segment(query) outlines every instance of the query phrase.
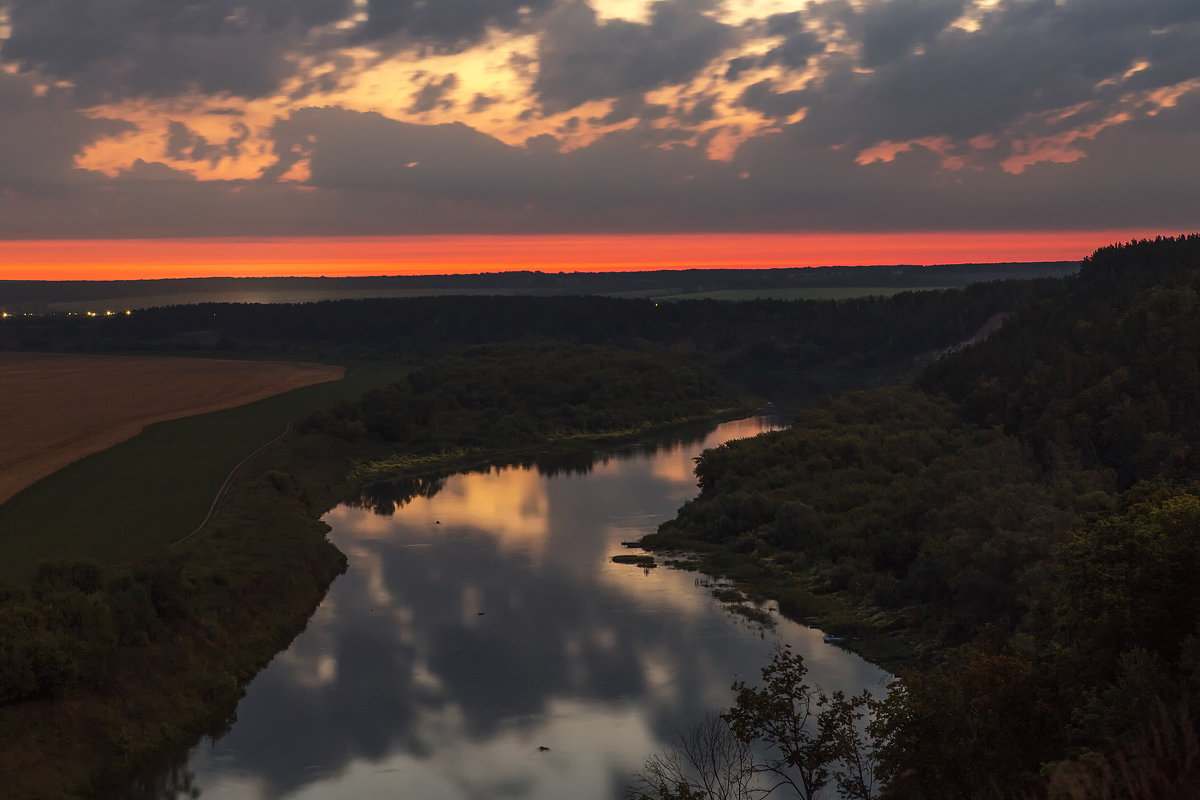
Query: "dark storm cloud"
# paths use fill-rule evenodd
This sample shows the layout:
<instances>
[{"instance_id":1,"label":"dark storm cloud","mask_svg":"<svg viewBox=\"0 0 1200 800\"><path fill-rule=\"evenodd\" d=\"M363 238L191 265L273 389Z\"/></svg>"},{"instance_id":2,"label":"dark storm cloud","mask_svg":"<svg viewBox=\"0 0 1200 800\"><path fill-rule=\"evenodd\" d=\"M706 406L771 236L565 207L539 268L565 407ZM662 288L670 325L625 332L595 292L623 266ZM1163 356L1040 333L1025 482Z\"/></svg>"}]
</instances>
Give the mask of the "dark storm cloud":
<instances>
[{"instance_id":1,"label":"dark storm cloud","mask_svg":"<svg viewBox=\"0 0 1200 800\"><path fill-rule=\"evenodd\" d=\"M992 162L975 169L949 172L940 169L941 156L918 146L887 163L856 164L853 149L833 150L812 145L796 125L746 143L735 160L749 174L763 226L809 226L847 230L1078 229L1112 227L1159 227L1182 230L1194 228L1200 204L1194 188L1200 180L1200 159L1194 158L1196 125L1200 123L1200 97L1193 94L1176 108L1100 132L1094 140L1077 143L1085 156L1071 163L1039 163L1014 176L997 164L1007 154L1002 146Z\"/></svg>"},{"instance_id":2,"label":"dark storm cloud","mask_svg":"<svg viewBox=\"0 0 1200 800\"><path fill-rule=\"evenodd\" d=\"M189 91L257 98L274 92L295 70L287 56L301 47L312 28L342 19L350 12L351 0L209 0L184 3L159 0L7 0L12 32L0 51L0 57L28 69L75 83L81 103L89 105L130 96L165 97Z\"/></svg>"},{"instance_id":3,"label":"dark storm cloud","mask_svg":"<svg viewBox=\"0 0 1200 800\"><path fill-rule=\"evenodd\" d=\"M535 58L514 54L508 65L523 68L533 95L498 97L460 75L424 74L389 99L393 108L415 113L445 109L510 116L518 103L521 122L606 100L607 110L552 119L557 135L591 143L568 152L552 134L509 145L464 124L416 125L340 108L284 109L263 142L243 127L218 140L200 123L166 122L166 142L113 180L74 165L91 144L134 129L127 121L87 118L71 109L106 98L163 97L190 90L218 93L210 113L237 117L241 97L258 96L298 79L301 94L353 84L351 56L322 49L344 34L313 38L316 27L349 14L349 0L178 3L152 0L0 0L11 12L12 32L0 55L27 73L0 72L0 236L220 235L820 229L865 230L1193 225L1200 214L1200 161L1195 155L1200 113L1196 90L1151 117L1147 93L1200 77L1200 4L1192 0L1004 0L980 16L978 31L953 26L962 0L823 1L733 27L719 23L705 0L659 0L643 22L602 18L582 0L529 3L487 2L374 2L363 28L378 49L459 50L494 28L519 28L539 36ZM251 153L270 146L275 160L256 181L197 181L155 161L214 163ZM888 161L856 163L863 150L882 141L925 141ZM772 127L755 132L719 119L730 104L757 110ZM712 160L704 148L722 134L744 141L726 160ZM1075 163L1009 162L1055 134L1045 156ZM685 87L667 106L646 102L648 90ZM319 54L320 67L295 76L295 54ZM984 134L995 147L974 150L967 141ZM596 124L626 128L591 140ZM803 88L789 82L805 67L812 72ZM954 156L969 158L967 169L952 170ZM783 122L805 108L802 121Z\"/></svg>"},{"instance_id":4,"label":"dark storm cloud","mask_svg":"<svg viewBox=\"0 0 1200 800\"><path fill-rule=\"evenodd\" d=\"M804 67L810 58L824 50L824 44L819 37L807 29L803 14L799 12L790 12L771 15L766 22L766 34L771 37L781 37L781 43L769 50L762 62L767 65L779 65L794 69Z\"/></svg>"},{"instance_id":5,"label":"dark storm cloud","mask_svg":"<svg viewBox=\"0 0 1200 800\"><path fill-rule=\"evenodd\" d=\"M715 107L717 99L715 95L707 95L692 99L692 103L678 115L679 119L687 124L700 124L716 119Z\"/></svg>"},{"instance_id":6,"label":"dark storm cloud","mask_svg":"<svg viewBox=\"0 0 1200 800\"><path fill-rule=\"evenodd\" d=\"M748 141L729 162L709 160L702 146L672 141L672 133L644 125L606 135L586 147L563 153L552 136L540 136L523 146L509 146L464 125L416 125L336 108L303 109L278 123L272 132L279 164L259 181L196 181L179 177L160 165L146 164L111 182L76 172L69 191L0 193L1 234L94 236L347 234L722 231L826 229L867 231L1123 227L1195 228L1200 171L1194 133L1200 126L1200 99L1189 95L1176 108L1104 131L1079 145L1088 156L1071 164L1036 164L1018 176L1002 171L995 162L953 174L940 170L941 156L918 146L887 163L856 164L854 151L812 145L795 124ZM303 185L271 180L307 158L312 178Z\"/></svg>"},{"instance_id":7,"label":"dark storm cloud","mask_svg":"<svg viewBox=\"0 0 1200 800\"><path fill-rule=\"evenodd\" d=\"M588 120L601 125L609 125L618 124L634 118L644 121L660 119L668 115L670 109L664 104L647 104L641 96L637 95L618 98L607 113L600 117Z\"/></svg>"},{"instance_id":8,"label":"dark storm cloud","mask_svg":"<svg viewBox=\"0 0 1200 800\"><path fill-rule=\"evenodd\" d=\"M1154 225L1156 219L1169 220L1174 232L1195 230L1200 216L1200 160L1197 156L1196 132L1200 130L1200 94L1193 93L1181 99L1177 107L1165 110L1154 117L1142 116L1127 124L1108 128L1098 134L1094 140L1079 144L1088 157L1067 165L1039 164L1030 167L1012 181L1013 190L1008 197L1019 203L1019 192L1023 190L1045 197L1046 206L1069 203L1072 216L1099 220L1100 224L1114 226L1128 224L1125 220L1137 220L1138 224Z\"/></svg>"},{"instance_id":9,"label":"dark storm cloud","mask_svg":"<svg viewBox=\"0 0 1200 800\"><path fill-rule=\"evenodd\" d=\"M361 40L375 42L392 36L407 42L424 43L439 51L452 51L462 49L483 40L489 28L509 30L519 27L532 16L551 6L552 0L367 0L367 21L357 33Z\"/></svg>"},{"instance_id":10,"label":"dark storm cloud","mask_svg":"<svg viewBox=\"0 0 1200 800\"><path fill-rule=\"evenodd\" d=\"M707 4L685 0L660 0L651 6L649 22L639 23L621 19L600 21L592 8L584 2L567 2L547 15L538 50L538 73L533 88L544 109L551 113L569 110L589 101L622 98L665 86L686 83L734 41L733 30L704 14Z\"/></svg>"},{"instance_id":11,"label":"dark storm cloud","mask_svg":"<svg viewBox=\"0 0 1200 800\"><path fill-rule=\"evenodd\" d=\"M1200 75L1200 3L1159 0L1136 4L1123 0L1075 0L1061 4L1036 0L1008 0L984 17L977 32L942 26L952 15L953 3L923 4L919 14L897 1L869 4L860 12L817 7L823 23L839 19L850 35L860 37L865 59L876 67L866 74L856 69L863 64L844 56L828 60L826 74L805 92L804 104L811 109L805 128L814 143L897 141L944 135L959 139L1001 131L1032 115L1091 101L1109 107L1131 88L1155 88ZM1150 65L1125 85L1118 79L1139 60ZM911 20L892 29L872 19L886 19L890 14Z\"/></svg>"},{"instance_id":12,"label":"dark storm cloud","mask_svg":"<svg viewBox=\"0 0 1200 800\"><path fill-rule=\"evenodd\" d=\"M298 158L297 151L306 151L310 158L311 185L344 190L388 190L468 197L478 191L481 200L499 197L519 186L522 170L521 149L510 147L461 123L426 126L396 121L375 113L360 113L338 108L300 109L274 126L275 151L281 163L265 177L286 172Z\"/></svg>"},{"instance_id":13,"label":"dark storm cloud","mask_svg":"<svg viewBox=\"0 0 1200 800\"><path fill-rule=\"evenodd\" d=\"M454 107L454 102L445 96L458 85L458 76L452 73L444 76L440 79L429 78L412 96L412 102L407 109L408 113L422 113L438 109L448 110Z\"/></svg>"},{"instance_id":14,"label":"dark storm cloud","mask_svg":"<svg viewBox=\"0 0 1200 800\"><path fill-rule=\"evenodd\" d=\"M1194 131L1200 128L1200 97L1191 96L1176 108L1101 132L1094 141L1079 144L1089 156L1071 164L1039 164L1016 176L1003 171L995 161L971 172L947 173L940 169L940 155L918 147L888 163L858 165L850 149L831 150L808 143L796 124L747 142L729 163L707 159L702 147L672 142L671 133L646 126L611 133L583 148L561 153L553 137L541 136L523 146L509 146L461 124L422 126L334 108L300 110L275 127L276 153L287 155L296 147L310 147L313 192L305 200L329 216L308 221L311 231L336 230L352 218L363 232L479 232L829 229L872 230L1140 226L1192 227L1198 210L1195 186L1200 185L1200 159L1194 158Z\"/></svg>"},{"instance_id":15,"label":"dark storm cloud","mask_svg":"<svg viewBox=\"0 0 1200 800\"><path fill-rule=\"evenodd\" d=\"M0 189L40 187L57 187L78 179L74 158L83 148L99 139L133 130L133 124L117 120L87 118L72 109L67 92L52 89L39 96L35 96L33 82L23 76L0 72Z\"/></svg>"},{"instance_id":16,"label":"dark storm cloud","mask_svg":"<svg viewBox=\"0 0 1200 800\"><path fill-rule=\"evenodd\" d=\"M336 108L301 109L274 127L275 151L280 162L266 178L288 171L298 157L309 157L311 177L308 183L319 195L340 197L339 217L353 210L360 222L377 225L385 214L385 227L400 232L534 232L540 230L655 230L667 222L688 229L713 223L726 203L719 191L731 166L709 160L701 148L671 143L675 134L645 126L604 136L589 146L563 154L553 136L537 136L522 146L509 146L459 123L433 126L416 125Z\"/></svg>"},{"instance_id":17,"label":"dark storm cloud","mask_svg":"<svg viewBox=\"0 0 1200 800\"><path fill-rule=\"evenodd\" d=\"M728 80L737 80L744 71L755 68L760 64L762 58L753 56L739 56L729 60L724 76Z\"/></svg>"},{"instance_id":18,"label":"dark storm cloud","mask_svg":"<svg viewBox=\"0 0 1200 800\"><path fill-rule=\"evenodd\" d=\"M164 153L169 157L178 160L203 161L215 166L222 158L237 158L240 154L241 147L250 138L250 129L244 123L236 122L233 126L235 134L221 143L210 143L207 138L189 129L184 123L176 121L168 121L168 138Z\"/></svg>"},{"instance_id":19,"label":"dark storm cloud","mask_svg":"<svg viewBox=\"0 0 1200 800\"><path fill-rule=\"evenodd\" d=\"M788 70L802 69L808 65L812 57L824 52L825 44L818 36L807 28L808 18L804 12L797 11L771 15L764 21L749 25L744 33L751 38L771 38L779 41L765 53L751 56L741 55L728 60L724 77L728 80L735 80L744 72L751 69L778 66Z\"/></svg>"},{"instance_id":20,"label":"dark storm cloud","mask_svg":"<svg viewBox=\"0 0 1200 800\"><path fill-rule=\"evenodd\" d=\"M870 68L885 63L912 51L914 47L925 44L961 16L965 4L964 0L889 0L889 2L877 3L866 6L858 19L863 50L863 63Z\"/></svg>"},{"instance_id":21,"label":"dark storm cloud","mask_svg":"<svg viewBox=\"0 0 1200 800\"><path fill-rule=\"evenodd\" d=\"M355 64L352 58L338 53L323 55L322 67L325 71L310 75L289 91L288 96L290 100L299 102L315 94L332 93L352 85L355 74Z\"/></svg>"},{"instance_id":22,"label":"dark storm cloud","mask_svg":"<svg viewBox=\"0 0 1200 800\"><path fill-rule=\"evenodd\" d=\"M478 113L483 111L498 102L499 98L482 93L476 92L469 105L469 111L472 113Z\"/></svg>"},{"instance_id":23,"label":"dark storm cloud","mask_svg":"<svg viewBox=\"0 0 1200 800\"><path fill-rule=\"evenodd\" d=\"M174 169L160 162L147 162L139 158L128 169L123 171L120 176L123 182L129 183L141 181L178 181L193 182L197 180L189 173Z\"/></svg>"},{"instance_id":24,"label":"dark storm cloud","mask_svg":"<svg viewBox=\"0 0 1200 800\"><path fill-rule=\"evenodd\" d=\"M773 82L767 78L745 88L737 100L740 105L757 111L767 117L776 119L785 118L793 114L805 105L807 98L805 93L798 90L776 91Z\"/></svg>"}]
</instances>

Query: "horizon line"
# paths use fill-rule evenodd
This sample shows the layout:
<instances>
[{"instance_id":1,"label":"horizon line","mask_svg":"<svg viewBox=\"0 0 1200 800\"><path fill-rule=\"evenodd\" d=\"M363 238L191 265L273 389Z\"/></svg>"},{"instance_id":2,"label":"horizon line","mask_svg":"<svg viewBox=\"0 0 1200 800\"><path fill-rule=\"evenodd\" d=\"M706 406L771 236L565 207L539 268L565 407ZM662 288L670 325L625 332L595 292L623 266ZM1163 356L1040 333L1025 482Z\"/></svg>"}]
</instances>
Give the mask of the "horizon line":
<instances>
[{"instance_id":1,"label":"horizon line","mask_svg":"<svg viewBox=\"0 0 1200 800\"><path fill-rule=\"evenodd\" d=\"M1147 228L1057 231L961 231L880 233L827 232L789 233L545 234L428 234L393 236L311 236L107 239L0 239L0 280L138 280L223 277L227 278L398 277L529 272L569 273L675 271L694 269L772 269L867 266L901 266L1078 261L1105 245L1170 234Z\"/></svg>"}]
</instances>

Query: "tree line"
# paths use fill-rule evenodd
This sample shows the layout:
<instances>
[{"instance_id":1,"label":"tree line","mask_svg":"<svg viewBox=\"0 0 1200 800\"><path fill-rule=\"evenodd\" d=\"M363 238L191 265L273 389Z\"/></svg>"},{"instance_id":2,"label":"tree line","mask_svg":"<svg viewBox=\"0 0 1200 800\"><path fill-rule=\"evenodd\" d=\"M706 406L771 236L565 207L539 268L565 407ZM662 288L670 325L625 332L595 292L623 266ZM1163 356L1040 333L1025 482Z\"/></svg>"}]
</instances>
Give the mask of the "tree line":
<instances>
[{"instance_id":1,"label":"tree line","mask_svg":"<svg viewBox=\"0 0 1200 800\"><path fill-rule=\"evenodd\" d=\"M886 746L894 764L884 797L1173 797L1200 783L1200 581L1200 436L1200 327L1195 323L1200 275L1200 236L1192 235L1103 248L1084 261L1079 275L1043 287L988 340L936 361L909 386L852 394L800 415L790 429L706 451L696 469L702 494L645 541L651 547L693 546L708 550L708 568L750 578L798 616L814 598L829 597L857 611L857 633L867 636L901 635L908 644L911 666L899 686L905 709Z\"/></svg>"},{"instance_id":2,"label":"tree line","mask_svg":"<svg viewBox=\"0 0 1200 800\"><path fill-rule=\"evenodd\" d=\"M418 359L477 344L538 340L604 346L652 348L699 358L728 377L763 393L838 391L846 385L872 381L889 370L909 370L916 359L969 338L994 315L1011 309L1052 279L993 281L945 291L904 292L889 298L869 297L841 301L775 300L738 301L692 300L673 302L594 296L447 296L331 301L297 304L242 304L214 303L146 309L132 314L92 318L59 315L34 322L11 318L0 332L20 348L94 351L264 354L293 357Z\"/></svg>"},{"instance_id":3,"label":"tree line","mask_svg":"<svg viewBox=\"0 0 1200 800\"><path fill-rule=\"evenodd\" d=\"M470 467L488 458L563 452L601 440L634 437L655 427L710 419L733 412L749 412L757 401L710 369L692 359L669 356L658 351L542 342L474 346L413 368L402 381L316 413L300 423L302 432L330 435L371 456L349 476L361 502L384 511L413 496L437 491L443 471Z\"/></svg>"}]
</instances>

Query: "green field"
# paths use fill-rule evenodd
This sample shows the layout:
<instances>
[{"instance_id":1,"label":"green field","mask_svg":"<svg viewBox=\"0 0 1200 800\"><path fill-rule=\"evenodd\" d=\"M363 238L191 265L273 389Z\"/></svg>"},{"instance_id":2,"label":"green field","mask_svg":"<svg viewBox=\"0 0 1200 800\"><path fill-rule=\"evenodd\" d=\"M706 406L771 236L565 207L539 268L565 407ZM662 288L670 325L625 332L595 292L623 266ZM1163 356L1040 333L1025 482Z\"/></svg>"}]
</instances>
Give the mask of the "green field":
<instances>
[{"instance_id":1,"label":"green field","mask_svg":"<svg viewBox=\"0 0 1200 800\"><path fill-rule=\"evenodd\" d=\"M227 474L251 452L280 434L288 423L339 400L356 398L368 389L395 381L402 369L393 364L366 362L348 365L344 380L309 386L239 407L152 425L132 439L81 460L23 490L0 507L0 582L27 581L41 559L82 558L108 565L120 563L169 544L188 534L202 521Z\"/></svg>"},{"instance_id":2,"label":"green field","mask_svg":"<svg viewBox=\"0 0 1200 800\"><path fill-rule=\"evenodd\" d=\"M661 296L655 299L676 301L699 299L738 300L774 299L791 300L841 300L872 296L881 297L889 297L902 292L943 290L953 286L868 287L848 286L846 287L792 287L749 289L726 289Z\"/></svg>"}]
</instances>

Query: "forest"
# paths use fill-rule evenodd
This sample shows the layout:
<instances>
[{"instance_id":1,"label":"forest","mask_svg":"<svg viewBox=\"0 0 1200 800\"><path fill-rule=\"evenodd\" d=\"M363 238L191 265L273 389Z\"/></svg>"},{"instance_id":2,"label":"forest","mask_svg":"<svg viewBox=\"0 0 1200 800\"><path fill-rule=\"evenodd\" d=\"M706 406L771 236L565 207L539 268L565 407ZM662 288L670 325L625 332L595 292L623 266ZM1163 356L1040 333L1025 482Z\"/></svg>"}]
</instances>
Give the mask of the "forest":
<instances>
[{"instance_id":1,"label":"forest","mask_svg":"<svg viewBox=\"0 0 1200 800\"><path fill-rule=\"evenodd\" d=\"M79 775L61 775L65 795L134 766L159 748L226 717L246 681L293 635L345 561L323 538L315 517L342 498L385 510L416 492L435 491L441 474L482 464L558 455L691 420L714 419L750 408L749 392L806 406L788 429L708 450L695 468L701 494L643 542L652 549L697 551L707 572L730 576L797 619L813 618L902 677L883 707L855 698L828 698L843 740L856 713L876 713L876 780L863 796L899 798L1159 796L1195 777L1200 656L1198 426L1200 422L1200 235L1102 247L1071 276L973 283L961 288L846 300L664 301L596 296L444 296L269 305L213 304L174 306L94 319L60 315L0 322L1 346L87 353L156 353L388 362L404 370L403 379L297 420L293 436L255 467L210 535L117 569L69 562L46 563L30 585L0 590L1 773L45 759L18 731L74 717L105 733ZM182 720L171 729L140 705L137 725L122 725L142 674L171 675ZM772 699L743 684L742 738L771 727ZM83 752L77 735L59 725L41 738L66 754ZM763 677L804 673L782 658ZM1128 778L1151 787L1138 796L1117 785Z\"/></svg>"},{"instance_id":2,"label":"forest","mask_svg":"<svg viewBox=\"0 0 1200 800\"><path fill-rule=\"evenodd\" d=\"M410 367L401 380L296 419L295 431L262 454L239 477L203 534L146 552L126 565L103 565L68 558L42 562L27 584L0 586L0 771L6 782L6 798L91 797L116 785L171 745L226 725L246 684L304 625L331 581L346 567L346 558L325 537L319 515L343 499L360 502L397 493L393 485L433 480L451 470L534 457L555 457L602 444L629 441L666 426L745 414L753 407L747 395L710 369L657 352L540 342L476 346Z\"/></svg>"},{"instance_id":3,"label":"forest","mask_svg":"<svg viewBox=\"0 0 1200 800\"><path fill-rule=\"evenodd\" d=\"M358 358L411 361L446 355L469 345L546 340L568 343L655 350L704 364L761 395L808 399L911 374L919 360L968 339L997 314L1006 313L1056 278L980 282L944 291L903 292L891 297L865 297L841 301L785 300L658 302L648 299L577 295L556 297L460 295L327 301L291 304L212 303L145 309L127 316L95 317L58 315L0 320L0 345L26 350L192 354L345 360Z\"/></svg>"},{"instance_id":4,"label":"forest","mask_svg":"<svg viewBox=\"0 0 1200 800\"><path fill-rule=\"evenodd\" d=\"M799 414L790 428L707 451L696 468L701 494L643 542L650 548L694 548L705 553L705 569L737 576L799 617L832 600L844 610L843 631L870 655L874 638L899 638L905 645L890 654L901 675L881 760L890 777L882 797L1181 797L1198 784L1200 669L1200 455L1197 448L1200 413L1200 235L1104 247L1085 260L1077 276L1064 279L1022 305L991 338L931 362L909 385L849 394Z\"/></svg>"},{"instance_id":5,"label":"forest","mask_svg":"<svg viewBox=\"0 0 1200 800\"><path fill-rule=\"evenodd\" d=\"M232 296L255 292L310 293L315 298L341 291L458 294L484 293L489 294L652 296L685 294L722 289L757 289L811 287L891 287L903 289L956 287L978 282L1060 276L1075 271L1076 262L1024 262L920 266L912 265L761 269L680 269L633 272L541 272L524 270L462 275L405 275L353 277L191 278L103 281L0 280L0 294L4 309L12 313L35 310L41 313L63 303L139 298L147 305L169 305L173 296Z\"/></svg>"}]
</instances>

